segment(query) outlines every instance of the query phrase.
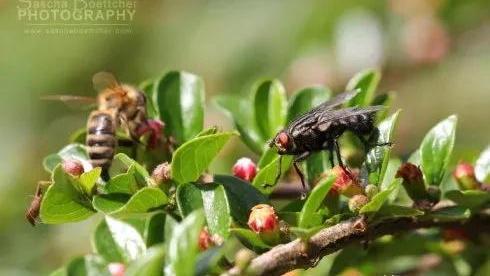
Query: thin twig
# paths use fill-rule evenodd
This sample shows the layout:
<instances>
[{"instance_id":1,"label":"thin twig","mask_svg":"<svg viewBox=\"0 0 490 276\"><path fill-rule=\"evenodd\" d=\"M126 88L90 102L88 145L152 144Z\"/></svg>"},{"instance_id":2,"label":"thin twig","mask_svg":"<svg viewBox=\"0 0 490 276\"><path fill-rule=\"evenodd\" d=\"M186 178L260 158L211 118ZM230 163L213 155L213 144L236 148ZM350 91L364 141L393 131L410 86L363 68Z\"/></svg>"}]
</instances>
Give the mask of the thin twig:
<instances>
[{"instance_id":1,"label":"thin twig","mask_svg":"<svg viewBox=\"0 0 490 276\"><path fill-rule=\"evenodd\" d=\"M466 227L469 229L477 229L481 232L485 231L490 232L490 216L484 213L465 220L460 220L447 222L430 219L405 218L395 219L372 225L369 226L364 216L359 216L324 229L315 234L306 242L298 239L288 243L279 245L253 259L250 264L245 274L258 275L278 275L299 268L308 268L314 266L322 257L335 252L350 244L363 241L370 241L387 234L394 234L410 230L433 227L449 227L453 226ZM238 275L243 274L237 266L227 271L226 275Z\"/></svg>"}]
</instances>

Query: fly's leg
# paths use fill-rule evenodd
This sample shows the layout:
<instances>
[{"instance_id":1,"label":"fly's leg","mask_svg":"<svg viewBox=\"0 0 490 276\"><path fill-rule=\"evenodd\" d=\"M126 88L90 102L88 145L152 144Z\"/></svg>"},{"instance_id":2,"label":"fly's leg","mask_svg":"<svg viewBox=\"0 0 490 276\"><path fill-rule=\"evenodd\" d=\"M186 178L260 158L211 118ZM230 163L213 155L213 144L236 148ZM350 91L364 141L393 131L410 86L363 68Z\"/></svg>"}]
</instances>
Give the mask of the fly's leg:
<instances>
[{"instance_id":1,"label":"fly's leg","mask_svg":"<svg viewBox=\"0 0 490 276\"><path fill-rule=\"evenodd\" d=\"M296 172L300 178L304 191L308 190L307 189L306 183L305 181L305 177L303 173L300 168L299 169L298 163L303 161L308 157L310 156L311 152L307 151L295 157L293 161L293 165L295 169Z\"/></svg>"},{"instance_id":2,"label":"fly's leg","mask_svg":"<svg viewBox=\"0 0 490 276\"><path fill-rule=\"evenodd\" d=\"M274 181L274 184L276 184L279 180L281 176L282 170L281 172L282 168L282 156L283 155L279 156L278 165L278 172Z\"/></svg>"},{"instance_id":3,"label":"fly's leg","mask_svg":"<svg viewBox=\"0 0 490 276\"><path fill-rule=\"evenodd\" d=\"M338 142L338 140L335 140L334 143L337 159L339 165L344 171L345 172L352 178L353 177L351 172L350 171L344 164L342 160L342 158L340 152L340 148Z\"/></svg>"}]
</instances>

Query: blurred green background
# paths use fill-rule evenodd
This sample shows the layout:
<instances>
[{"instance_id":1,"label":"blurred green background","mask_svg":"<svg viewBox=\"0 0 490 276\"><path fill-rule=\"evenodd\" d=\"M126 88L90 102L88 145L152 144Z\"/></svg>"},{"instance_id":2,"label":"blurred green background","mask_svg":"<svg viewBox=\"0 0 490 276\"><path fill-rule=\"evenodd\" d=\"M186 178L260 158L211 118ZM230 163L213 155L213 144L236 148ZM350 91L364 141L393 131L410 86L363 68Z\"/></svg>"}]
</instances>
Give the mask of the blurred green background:
<instances>
[{"instance_id":1,"label":"blurred green background","mask_svg":"<svg viewBox=\"0 0 490 276\"><path fill-rule=\"evenodd\" d=\"M353 73L368 67L382 69L383 75L379 92L397 91L393 109L403 108L396 140L395 150L403 156L410 154L419 144L426 131L438 121L454 113L459 115L455 161L481 151L490 141L488 122L490 115L490 3L486 0L403 0L381 1L260 0L138 1L135 18L129 34L25 34L25 23L17 18L18 1L0 0L0 100L1 152L0 177L0 275L37 275L51 271L74 256L90 251L89 240L96 218L83 223L59 226L40 225L34 229L24 220L24 211L31 199L37 181L48 177L41 165L42 158L66 145L70 132L84 126L88 112L70 109L60 103L39 101L42 94L62 94L96 95L91 85L91 75L102 70L112 71L123 81L137 84L144 80L158 75L168 69L181 69L198 74L205 79L207 103L206 124L230 128L230 122L211 104L213 96L224 93L246 96L254 80L264 77L279 78L285 85L289 94L305 86L323 83L339 93ZM214 165L217 172L229 171L233 161L240 155L255 157L237 139Z\"/></svg>"}]
</instances>

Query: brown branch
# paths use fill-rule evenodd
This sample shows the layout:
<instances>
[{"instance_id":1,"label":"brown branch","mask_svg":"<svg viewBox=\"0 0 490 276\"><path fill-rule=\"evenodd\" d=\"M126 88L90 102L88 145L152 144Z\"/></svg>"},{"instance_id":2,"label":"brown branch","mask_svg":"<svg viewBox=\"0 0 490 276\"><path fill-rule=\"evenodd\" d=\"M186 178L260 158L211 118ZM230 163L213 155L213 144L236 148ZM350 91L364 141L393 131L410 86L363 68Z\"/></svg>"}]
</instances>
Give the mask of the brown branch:
<instances>
[{"instance_id":1,"label":"brown branch","mask_svg":"<svg viewBox=\"0 0 490 276\"><path fill-rule=\"evenodd\" d=\"M364 216L359 216L324 229L315 234L306 242L298 239L288 243L279 245L253 259L247 269L246 274L257 275L278 275L299 268L308 268L314 266L323 257L339 250L352 243L370 241L387 234L395 234L410 230L433 227L449 227L453 226L466 227L469 229L477 229L481 232L485 231L490 232L490 216L487 214L478 215L466 220L446 222L430 219L401 218L383 222L369 226ZM242 275L241 271L239 267L234 267L224 274L229 275Z\"/></svg>"}]
</instances>

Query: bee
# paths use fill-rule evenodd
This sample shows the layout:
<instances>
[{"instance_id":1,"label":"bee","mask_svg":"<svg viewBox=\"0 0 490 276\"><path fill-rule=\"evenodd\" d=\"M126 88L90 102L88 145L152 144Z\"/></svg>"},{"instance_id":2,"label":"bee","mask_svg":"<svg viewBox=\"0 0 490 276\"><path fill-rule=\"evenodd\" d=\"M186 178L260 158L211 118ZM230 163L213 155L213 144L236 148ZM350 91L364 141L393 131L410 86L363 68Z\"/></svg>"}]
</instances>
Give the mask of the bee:
<instances>
[{"instance_id":1,"label":"bee","mask_svg":"<svg viewBox=\"0 0 490 276\"><path fill-rule=\"evenodd\" d=\"M375 113L385 107L383 106L356 107L344 108L337 108L355 96L360 91L353 91L340 94L331 100L323 103L293 120L290 124L276 134L272 141L269 144L270 147L276 147L279 155L294 155L293 165L300 178L304 189L306 187L303 174L299 168L297 163L303 161L315 152L326 150L330 153L329 160L332 167L334 166L334 152L336 153L337 161L340 167L350 174L343 162L341 156L338 141L339 137L346 131L350 131L360 139L366 149L373 146L380 146L391 145L391 143L377 144L371 142L378 137L379 131L375 125ZM280 177L280 171L275 181Z\"/></svg>"},{"instance_id":2,"label":"bee","mask_svg":"<svg viewBox=\"0 0 490 276\"><path fill-rule=\"evenodd\" d=\"M60 100L66 103L96 103L97 109L91 112L88 118L86 127L87 133L85 142L92 167L102 167L102 178L107 181L109 177L108 172L110 166L118 145L123 143L127 145L131 145L139 139L144 132L158 132L163 125L155 126L155 123L149 124L146 111L146 97L144 93L131 85L125 84L121 84L114 75L108 72L99 72L94 75L92 79L93 85L98 94L96 99L89 97L62 95L54 95L43 97L43 99L54 100ZM124 129L131 139L122 141L116 140L116 131L120 128ZM151 133L156 135L159 133Z\"/></svg>"},{"instance_id":3,"label":"bee","mask_svg":"<svg viewBox=\"0 0 490 276\"><path fill-rule=\"evenodd\" d=\"M87 129L86 144L88 153L92 167L102 167L102 177L107 180L109 178L108 173L118 142L116 138L116 130L120 127L126 130L127 134L136 142L140 136L139 130L142 128L147 128L148 122L146 112L146 98L145 94L134 87L126 84L120 84L112 74L107 72L99 72L93 76L92 80L95 89L99 91L97 102L98 109L90 113L87 123Z\"/></svg>"}]
</instances>

